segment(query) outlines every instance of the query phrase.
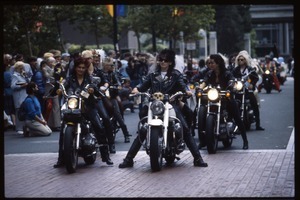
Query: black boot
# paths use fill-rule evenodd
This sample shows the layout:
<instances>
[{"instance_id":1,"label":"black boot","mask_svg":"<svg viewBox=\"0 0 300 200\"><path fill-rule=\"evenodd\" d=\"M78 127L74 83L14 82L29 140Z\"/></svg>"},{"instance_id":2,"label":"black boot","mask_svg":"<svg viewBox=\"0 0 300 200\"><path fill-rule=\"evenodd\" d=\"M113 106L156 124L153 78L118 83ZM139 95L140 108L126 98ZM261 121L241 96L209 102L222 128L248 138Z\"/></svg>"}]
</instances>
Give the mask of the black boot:
<instances>
[{"instance_id":1,"label":"black boot","mask_svg":"<svg viewBox=\"0 0 300 200\"><path fill-rule=\"evenodd\" d=\"M55 168L59 168L64 166L65 165L63 157L63 152L60 152L59 150L59 154L57 163L52 166Z\"/></svg>"},{"instance_id":2,"label":"black boot","mask_svg":"<svg viewBox=\"0 0 300 200\"><path fill-rule=\"evenodd\" d=\"M256 128L256 130L263 130L261 131L266 130L264 128L259 125L257 125Z\"/></svg>"},{"instance_id":3,"label":"black boot","mask_svg":"<svg viewBox=\"0 0 300 200\"><path fill-rule=\"evenodd\" d=\"M133 159L132 158L128 158L126 157L120 165L119 163L119 168L124 168L133 167L134 163L133 164Z\"/></svg>"},{"instance_id":4,"label":"black boot","mask_svg":"<svg viewBox=\"0 0 300 200\"><path fill-rule=\"evenodd\" d=\"M140 148L146 136L146 133L140 133L140 136L138 135L133 142L125 158L121 164L120 163L119 168L122 168L133 167L133 159L136 155Z\"/></svg>"},{"instance_id":5,"label":"black boot","mask_svg":"<svg viewBox=\"0 0 300 200\"><path fill-rule=\"evenodd\" d=\"M201 156L197 159L194 159L194 166L201 167L208 167L208 164L204 162L202 157Z\"/></svg>"},{"instance_id":6,"label":"black boot","mask_svg":"<svg viewBox=\"0 0 300 200\"><path fill-rule=\"evenodd\" d=\"M130 143L130 139L129 136L124 136L125 139L124 140L125 143Z\"/></svg>"},{"instance_id":7,"label":"black boot","mask_svg":"<svg viewBox=\"0 0 300 200\"><path fill-rule=\"evenodd\" d=\"M247 135L246 137L246 132L242 132L241 134L243 141L243 149L245 150L249 148L248 144Z\"/></svg>"},{"instance_id":8,"label":"black boot","mask_svg":"<svg viewBox=\"0 0 300 200\"><path fill-rule=\"evenodd\" d=\"M129 134L128 130L126 125L122 125L121 128L123 132L124 136L124 142L126 143L130 143L130 138L128 137L133 136Z\"/></svg>"},{"instance_id":9,"label":"black boot","mask_svg":"<svg viewBox=\"0 0 300 200\"><path fill-rule=\"evenodd\" d=\"M116 153L115 144L109 144L109 152L113 154L115 154Z\"/></svg>"},{"instance_id":10,"label":"black boot","mask_svg":"<svg viewBox=\"0 0 300 200\"><path fill-rule=\"evenodd\" d=\"M113 163L110 158L109 156L108 147L109 146L100 146L99 149L101 155L102 161L103 162L105 162L109 165L113 165Z\"/></svg>"}]
</instances>

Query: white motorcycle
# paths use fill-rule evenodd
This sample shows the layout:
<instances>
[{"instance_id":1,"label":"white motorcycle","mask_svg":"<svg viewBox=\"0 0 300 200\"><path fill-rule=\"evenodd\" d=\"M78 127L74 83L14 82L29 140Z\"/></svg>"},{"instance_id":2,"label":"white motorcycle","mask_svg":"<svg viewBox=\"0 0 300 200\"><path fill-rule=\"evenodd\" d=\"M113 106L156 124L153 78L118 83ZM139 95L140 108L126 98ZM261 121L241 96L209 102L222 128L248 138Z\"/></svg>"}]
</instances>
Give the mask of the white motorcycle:
<instances>
[{"instance_id":1,"label":"white motorcycle","mask_svg":"<svg viewBox=\"0 0 300 200\"><path fill-rule=\"evenodd\" d=\"M175 155L179 155L184 150L185 146L182 139L183 137L183 133L181 121L177 118L173 107L170 102L175 101L179 98L183 96L182 92L175 93L174 95L170 96L168 94L156 93L152 95L146 92L144 93L139 93L131 96L143 95L148 98L148 115L140 120L138 124L138 130L147 129L147 135L144 144L146 151L150 158L150 162L152 171L160 171L162 167L163 157L168 164L172 164L175 159L180 159ZM183 143L182 148L178 147Z\"/></svg>"}]
</instances>

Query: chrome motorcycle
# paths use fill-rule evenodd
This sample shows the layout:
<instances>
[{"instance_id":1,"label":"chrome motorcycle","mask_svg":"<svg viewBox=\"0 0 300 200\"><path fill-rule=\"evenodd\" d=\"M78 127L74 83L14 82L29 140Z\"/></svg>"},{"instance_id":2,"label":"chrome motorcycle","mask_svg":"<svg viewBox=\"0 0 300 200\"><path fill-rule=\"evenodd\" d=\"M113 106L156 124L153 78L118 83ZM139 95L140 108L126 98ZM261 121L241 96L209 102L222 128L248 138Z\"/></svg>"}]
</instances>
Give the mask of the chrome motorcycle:
<instances>
[{"instance_id":1,"label":"chrome motorcycle","mask_svg":"<svg viewBox=\"0 0 300 200\"><path fill-rule=\"evenodd\" d=\"M148 115L141 119L138 124L138 131L140 132L142 128L147 131L146 138L144 144L146 151L150 158L150 162L152 171L160 171L162 167L163 157L168 165L173 163L175 159L181 159L175 155L178 155L185 150L185 145L182 140L183 136L183 130L181 121L177 118L173 107L171 104L172 101L177 101L179 97L183 96L182 92L175 93L174 95L170 96L167 94L159 93L150 94L146 92L144 93L141 92L132 96L144 95L148 100Z\"/></svg>"}]
</instances>

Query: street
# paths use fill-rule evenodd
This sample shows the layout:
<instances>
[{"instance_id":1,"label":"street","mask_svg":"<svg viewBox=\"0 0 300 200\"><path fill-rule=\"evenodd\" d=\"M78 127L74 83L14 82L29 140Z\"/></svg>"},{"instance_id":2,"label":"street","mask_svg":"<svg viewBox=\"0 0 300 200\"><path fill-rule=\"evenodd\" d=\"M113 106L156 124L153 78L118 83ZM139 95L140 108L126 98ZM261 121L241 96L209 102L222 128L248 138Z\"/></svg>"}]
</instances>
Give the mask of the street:
<instances>
[{"instance_id":1,"label":"street","mask_svg":"<svg viewBox=\"0 0 300 200\"><path fill-rule=\"evenodd\" d=\"M267 130L263 131L255 131L253 125L248 133L249 150L242 150L242 141L239 135L234 141L230 149L222 149L221 143L216 154L208 154L205 148L200 150L204 161L208 163L208 168L193 167L193 157L187 149L179 155L180 159L171 166L163 166L161 171L153 173L150 167L149 157L142 149L135 158L133 168L119 169L118 165L124 158L131 143L125 143L123 135L120 131L116 140L116 154L111 154L111 158L114 163L113 167L109 166L98 157L95 164L87 166L80 157L77 172L69 175L64 168L54 169L53 164L57 161L58 133L54 133L49 137L38 137L24 138L11 131L4 133L5 153L4 160L5 192L4 196L8 198L25 197L29 198L36 197L62 197L95 197L100 198L119 197L196 197L200 198L207 197L252 197L257 198L266 197L292 199L296 196L295 183L295 169L294 136L293 128L294 124L294 100L294 80L290 77L283 87L281 93L274 91L270 94L266 94L264 90L260 93L261 105L261 125ZM125 119L129 129L132 134L131 141L132 142L135 135L137 123L137 109L135 113L126 112Z\"/></svg>"},{"instance_id":2,"label":"street","mask_svg":"<svg viewBox=\"0 0 300 200\"><path fill-rule=\"evenodd\" d=\"M249 143L249 149L285 149L286 147L294 127L294 79L288 76L288 79L282 87L283 92L279 93L273 90L271 94L267 94L263 89L259 94L260 100L260 110L261 124L265 129L265 131L255 131L255 124L252 123L251 130L247 132ZM5 154L26 153L43 153L50 152L54 153L58 151L58 146L59 132L54 132L50 137L31 137L25 138L14 133L14 131L8 131L4 133L5 147ZM130 111L125 111L125 122L127 125L129 132L133 135L130 143L124 143L124 137L121 130L117 133L116 142L116 151L127 151L136 135L138 118L138 109L135 109L135 113L131 113ZM233 150L242 148L242 140L240 136L233 140L231 149ZM197 130L195 130L196 134L194 138L198 144ZM219 147L220 149L224 148L220 141Z\"/></svg>"}]
</instances>

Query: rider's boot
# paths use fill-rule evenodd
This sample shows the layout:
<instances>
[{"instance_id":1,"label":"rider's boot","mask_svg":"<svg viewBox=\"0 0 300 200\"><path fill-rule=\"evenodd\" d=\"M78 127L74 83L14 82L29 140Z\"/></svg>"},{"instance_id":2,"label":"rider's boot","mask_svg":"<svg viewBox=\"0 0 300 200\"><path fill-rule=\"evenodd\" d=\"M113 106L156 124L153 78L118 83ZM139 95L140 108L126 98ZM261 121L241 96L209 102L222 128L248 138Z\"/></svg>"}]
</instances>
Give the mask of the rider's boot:
<instances>
[{"instance_id":1,"label":"rider's boot","mask_svg":"<svg viewBox=\"0 0 300 200\"><path fill-rule=\"evenodd\" d=\"M203 158L202 158L200 154L200 157L196 159L195 157L194 162L194 166L201 167L207 167L208 165L208 164L204 162Z\"/></svg>"},{"instance_id":2,"label":"rider's boot","mask_svg":"<svg viewBox=\"0 0 300 200\"><path fill-rule=\"evenodd\" d=\"M248 144L247 135L246 137L246 132L242 132L241 134L243 141L243 149L245 150L249 148Z\"/></svg>"},{"instance_id":3,"label":"rider's boot","mask_svg":"<svg viewBox=\"0 0 300 200\"><path fill-rule=\"evenodd\" d=\"M136 138L134 140L125 158L121 164L119 164L119 168L124 168L133 167L134 164L133 159L135 157L139 150L142 145L142 144L146 137L147 130L143 130L145 131L140 131Z\"/></svg>"},{"instance_id":4,"label":"rider's boot","mask_svg":"<svg viewBox=\"0 0 300 200\"><path fill-rule=\"evenodd\" d=\"M199 150L196 144L194 139L191 134L187 131L184 135L184 139L186 143L186 144L194 158L194 166L201 167L207 167L208 165L208 164L204 162Z\"/></svg>"},{"instance_id":5,"label":"rider's boot","mask_svg":"<svg viewBox=\"0 0 300 200\"><path fill-rule=\"evenodd\" d=\"M126 143L130 143L130 138L128 137L133 136L129 134L128 130L126 125L122 125L124 126L121 126L121 128L123 132L124 136L124 142Z\"/></svg>"},{"instance_id":6,"label":"rider's boot","mask_svg":"<svg viewBox=\"0 0 300 200\"><path fill-rule=\"evenodd\" d=\"M99 149L101 155L102 161L103 162L105 162L109 165L113 165L113 163L110 158L109 156L108 147L107 145L103 146L100 146Z\"/></svg>"},{"instance_id":7,"label":"rider's boot","mask_svg":"<svg viewBox=\"0 0 300 200\"><path fill-rule=\"evenodd\" d=\"M64 166L63 151L61 150L59 150L59 154L57 163L53 165L54 168L58 168Z\"/></svg>"},{"instance_id":8,"label":"rider's boot","mask_svg":"<svg viewBox=\"0 0 300 200\"><path fill-rule=\"evenodd\" d=\"M109 152L113 154L115 154L116 153L115 144L109 144Z\"/></svg>"}]
</instances>

